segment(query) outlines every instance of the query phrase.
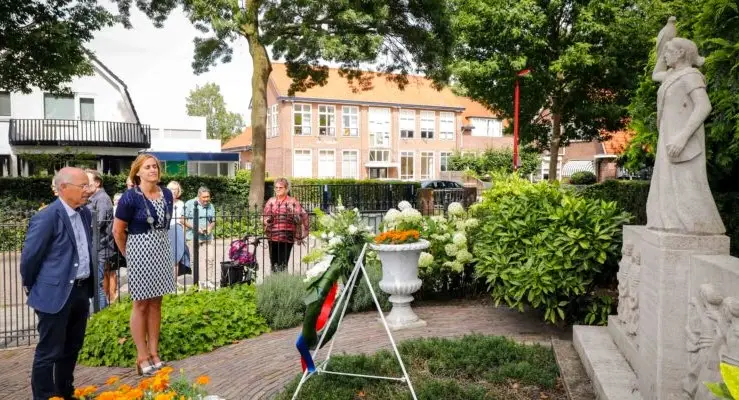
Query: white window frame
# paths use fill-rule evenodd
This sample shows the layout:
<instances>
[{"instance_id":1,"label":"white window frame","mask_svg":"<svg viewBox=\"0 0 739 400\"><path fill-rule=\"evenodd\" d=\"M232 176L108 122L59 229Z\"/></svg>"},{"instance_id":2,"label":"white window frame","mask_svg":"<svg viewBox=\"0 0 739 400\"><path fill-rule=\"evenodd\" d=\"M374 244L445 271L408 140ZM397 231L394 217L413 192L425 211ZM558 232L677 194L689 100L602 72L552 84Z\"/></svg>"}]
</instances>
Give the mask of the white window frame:
<instances>
[{"instance_id":1,"label":"white window frame","mask_svg":"<svg viewBox=\"0 0 739 400\"><path fill-rule=\"evenodd\" d=\"M390 162L390 150L378 149L372 149L374 150L369 150L368 159L370 161ZM385 156L383 157L378 157L381 158L385 158L383 159L378 159L377 155L382 154ZM374 155L375 157L372 156Z\"/></svg>"},{"instance_id":2,"label":"white window frame","mask_svg":"<svg viewBox=\"0 0 739 400\"><path fill-rule=\"evenodd\" d=\"M435 135L436 127L436 111L420 111L420 137L423 139L434 139Z\"/></svg>"},{"instance_id":3,"label":"white window frame","mask_svg":"<svg viewBox=\"0 0 739 400\"><path fill-rule=\"evenodd\" d=\"M7 113L0 113L0 117L11 117L12 115L12 97L9 91L0 91L0 97L4 97L7 98Z\"/></svg>"},{"instance_id":4,"label":"white window frame","mask_svg":"<svg viewBox=\"0 0 739 400\"><path fill-rule=\"evenodd\" d=\"M318 105L318 122L319 126L318 130L319 136L323 136L336 137L336 107L333 105ZM323 125L321 120L324 116L326 119L327 125Z\"/></svg>"},{"instance_id":5,"label":"white window frame","mask_svg":"<svg viewBox=\"0 0 739 400\"><path fill-rule=\"evenodd\" d=\"M60 120L75 120L78 114L77 105L77 98L74 94L70 95L54 95L50 93L44 93L43 97L43 101L44 119L48 119L53 120L57 119ZM71 117L59 118L55 116L53 117L47 117L47 98L52 98L57 100L62 99L71 101L72 105L72 110L73 114Z\"/></svg>"},{"instance_id":6,"label":"white window frame","mask_svg":"<svg viewBox=\"0 0 739 400\"><path fill-rule=\"evenodd\" d=\"M440 169L441 172L444 172L449 171L449 161L453 154L452 152L448 152L444 151L439 153Z\"/></svg>"},{"instance_id":7,"label":"white window frame","mask_svg":"<svg viewBox=\"0 0 739 400\"><path fill-rule=\"evenodd\" d=\"M195 165L196 176L215 176L213 175L201 175L201 167L205 164L211 165L216 164L216 177L224 176L228 177L230 170L230 166L228 161L188 161L187 167L189 175L191 162ZM221 174L221 165L225 163L227 167L225 176Z\"/></svg>"},{"instance_id":8,"label":"white window frame","mask_svg":"<svg viewBox=\"0 0 739 400\"><path fill-rule=\"evenodd\" d=\"M439 138L442 140L454 140L455 124L456 118L454 112L440 112L439 115L440 127L440 131Z\"/></svg>"},{"instance_id":9,"label":"white window frame","mask_svg":"<svg viewBox=\"0 0 739 400\"><path fill-rule=\"evenodd\" d=\"M488 118L470 118L470 123L472 124L473 128L471 132L471 136L478 137L503 137L503 132L502 121L498 119Z\"/></svg>"},{"instance_id":10,"label":"white window frame","mask_svg":"<svg viewBox=\"0 0 739 400\"><path fill-rule=\"evenodd\" d=\"M293 106L292 119L293 129L293 133L298 136L310 136L312 129L312 108L311 104L299 103L294 103ZM295 121L297 115L301 115L301 124L296 126Z\"/></svg>"},{"instance_id":11,"label":"white window frame","mask_svg":"<svg viewBox=\"0 0 739 400\"><path fill-rule=\"evenodd\" d=\"M433 151L421 151L419 156L420 161L419 172L420 176L419 176L421 180L427 180L434 179L435 175L435 171L434 160L435 159ZM427 167L427 174L424 174L424 158L426 159L428 164Z\"/></svg>"},{"instance_id":12,"label":"white window frame","mask_svg":"<svg viewBox=\"0 0 739 400\"><path fill-rule=\"evenodd\" d=\"M307 177L312 178L313 173L312 170L313 165L312 154L312 150L304 148L295 148L292 155L293 159L292 162L293 172L292 177ZM298 152L304 155L306 154L310 156L310 167L307 175L304 174L304 170L302 175L295 173L299 170L296 167L296 162L295 162Z\"/></svg>"},{"instance_id":13,"label":"white window frame","mask_svg":"<svg viewBox=\"0 0 739 400\"><path fill-rule=\"evenodd\" d=\"M392 144L390 136L390 127L392 115L390 108L383 108L369 107L369 136L370 140L369 147L376 148L390 148Z\"/></svg>"},{"instance_id":14,"label":"white window frame","mask_svg":"<svg viewBox=\"0 0 739 400\"><path fill-rule=\"evenodd\" d=\"M336 149L320 149L318 152L319 157L318 162L318 178L336 178L336 171L337 167L336 158ZM327 168L331 173L322 173L322 166L323 158L325 154L331 154L332 166Z\"/></svg>"},{"instance_id":15,"label":"white window frame","mask_svg":"<svg viewBox=\"0 0 739 400\"><path fill-rule=\"evenodd\" d=\"M95 98L88 96L80 96L77 100L77 104L79 108L79 118L80 120L89 121L94 121L96 120L95 115ZM86 119L83 118L83 102L87 103L88 100L92 106L92 118Z\"/></svg>"},{"instance_id":16,"label":"white window frame","mask_svg":"<svg viewBox=\"0 0 739 400\"><path fill-rule=\"evenodd\" d=\"M279 132L278 127L278 119L279 121L278 114L279 114L278 109L278 104L274 104L268 108L267 125L268 125L267 130L267 137L277 137Z\"/></svg>"},{"instance_id":17,"label":"white window frame","mask_svg":"<svg viewBox=\"0 0 739 400\"><path fill-rule=\"evenodd\" d=\"M359 179L359 171L360 159L358 150L342 150L342 159L341 174L342 178L348 178ZM354 154L354 170L352 171L347 165L347 161L346 154Z\"/></svg>"},{"instance_id":18,"label":"white window frame","mask_svg":"<svg viewBox=\"0 0 739 400\"><path fill-rule=\"evenodd\" d=\"M399 134L400 138L406 139L410 139L414 138L415 134L416 126L416 110L405 109L401 109L399 115Z\"/></svg>"},{"instance_id":19,"label":"white window frame","mask_svg":"<svg viewBox=\"0 0 739 400\"><path fill-rule=\"evenodd\" d=\"M415 152L411 151L399 151L399 157L400 167L399 176L400 180L413 180L415 177ZM407 173L403 174L404 164L404 157L408 157L409 155L411 158L410 168L411 168L410 174Z\"/></svg>"},{"instance_id":20,"label":"white window frame","mask_svg":"<svg viewBox=\"0 0 739 400\"><path fill-rule=\"evenodd\" d=\"M342 106L342 131L344 137L358 137L359 135L360 117L359 106Z\"/></svg>"}]
</instances>

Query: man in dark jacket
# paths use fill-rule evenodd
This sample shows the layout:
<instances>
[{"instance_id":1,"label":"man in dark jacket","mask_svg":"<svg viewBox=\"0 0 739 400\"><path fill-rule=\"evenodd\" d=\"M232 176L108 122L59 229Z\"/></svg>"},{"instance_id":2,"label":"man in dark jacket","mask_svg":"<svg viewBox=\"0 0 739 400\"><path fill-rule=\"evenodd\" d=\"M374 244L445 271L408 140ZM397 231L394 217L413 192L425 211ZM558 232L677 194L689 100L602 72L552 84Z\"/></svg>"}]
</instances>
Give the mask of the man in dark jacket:
<instances>
[{"instance_id":1,"label":"man in dark jacket","mask_svg":"<svg viewBox=\"0 0 739 400\"><path fill-rule=\"evenodd\" d=\"M103 282L108 279L111 273L115 274L115 271L106 271L106 262L114 253L112 233L113 205L111 198L106 192L102 185L102 177L98 171L88 169L86 171L89 181L90 190L92 194L86 207L92 212L97 211L97 218L100 238L97 257L93 257L95 264L98 268L98 272L97 276L98 280L98 303L101 310L108 306L108 299L105 292Z\"/></svg>"}]
</instances>

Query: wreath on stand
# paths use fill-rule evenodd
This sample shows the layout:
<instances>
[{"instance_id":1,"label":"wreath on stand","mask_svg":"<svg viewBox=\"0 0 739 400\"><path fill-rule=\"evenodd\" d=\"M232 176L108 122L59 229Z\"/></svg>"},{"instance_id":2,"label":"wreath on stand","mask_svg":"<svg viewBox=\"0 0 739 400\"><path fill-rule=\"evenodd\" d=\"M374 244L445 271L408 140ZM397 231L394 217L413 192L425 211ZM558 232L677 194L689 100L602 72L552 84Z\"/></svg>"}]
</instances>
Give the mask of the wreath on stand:
<instances>
[{"instance_id":1,"label":"wreath on stand","mask_svg":"<svg viewBox=\"0 0 739 400\"><path fill-rule=\"evenodd\" d=\"M319 246L304 258L305 263L319 261L308 271L306 280L310 281L304 301L306 308L302 329L295 346L301 354L301 364L303 371L315 372L315 367L310 351L317 349L319 338L325 334L321 347L330 341L337 329L339 321L337 317L327 326L333 310L337 307L343 307L350 300L348 296L341 297L341 303L337 302L341 291L348 289L342 286L347 282L364 245L372 238L369 227L363 222L357 209L347 210L339 205L336 212L328 214L316 210L318 217L318 229L311 234L324 245ZM354 281L359 284L361 275Z\"/></svg>"}]
</instances>

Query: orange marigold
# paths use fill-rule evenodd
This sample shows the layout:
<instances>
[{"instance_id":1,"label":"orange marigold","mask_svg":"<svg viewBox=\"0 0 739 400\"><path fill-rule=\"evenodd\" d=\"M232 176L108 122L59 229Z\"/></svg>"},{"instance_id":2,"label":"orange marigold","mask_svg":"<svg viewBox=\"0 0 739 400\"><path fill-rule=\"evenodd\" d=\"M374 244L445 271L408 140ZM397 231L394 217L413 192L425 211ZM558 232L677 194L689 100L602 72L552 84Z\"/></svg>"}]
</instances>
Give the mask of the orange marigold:
<instances>
[{"instance_id":1,"label":"orange marigold","mask_svg":"<svg viewBox=\"0 0 739 400\"><path fill-rule=\"evenodd\" d=\"M144 395L144 392L140 389L133 389L126 393L126 395L125 399L128 400L139 400L143 399Z\"/></svg>"},{"instance_id":2,"label":"orange marigold","mask_svg":"<svg viewBox=\"0 0 739 400\"><path fill-rule=\"evenodd\" d=\"M117 376L110 376L106 381L105 385L113 385L120 381L120 378Z\"/></svg>"},{"instance_id":3,"label":"orange marigold","mask_svg":"<svg viewBox=\"0 0 739 400\"><path fill-rule=\"evenodd\" d=\"M380 244L399 244L410 243L418 241L420 237L420 233L416 230L411 230L401 231L391 230L378 234L375 238L375 243Z\"/></svg>"},{"instance_id":4,"label":"orange marigold","mask_svg":"<svg viewBox=\"0 0 739 400\"><path fill-rule=\"evenodd\" d=\"M200 376L195 379L195 383L199 385L206 385L210 382L210 378L206 375L201 375L203 376Z\"/></svg>"}]
</instances>

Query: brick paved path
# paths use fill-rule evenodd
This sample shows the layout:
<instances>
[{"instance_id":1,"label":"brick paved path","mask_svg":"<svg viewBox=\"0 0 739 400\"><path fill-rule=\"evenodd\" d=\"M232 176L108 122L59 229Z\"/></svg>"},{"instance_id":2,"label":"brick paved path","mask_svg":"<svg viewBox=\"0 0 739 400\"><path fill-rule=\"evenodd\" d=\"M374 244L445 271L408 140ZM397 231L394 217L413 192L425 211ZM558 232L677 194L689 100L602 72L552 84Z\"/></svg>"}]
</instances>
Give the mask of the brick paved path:
<instances>
[{"instance_id":1,"label":"brick paved path","mask_svg":"<svg viewBox=\"0 0 739 400\"><path fill-rule=\"evenodd\" d=\"M219 395L230 400L253 399L266 399L272 397L300 372L300 361L294 345L299 329L293 328L267 334L218 349L212 352L171 363L176 371L183 367L190 378L205 373L213 379L208 386L210 393ZM568 335L562 330L546 326L534 316L471 301L454 301L449 303L420 305L415 308L418 315L429 323L423 328L393 332L396 342L411 338L426 337L452 337L472 333L492 335L502 335L524 342L549 342L551 337L564 338ZM337 336L333 354L350 353L371 353L390 345L376 312L347 315ZM0 350L0 399L30 399L30 369L34 348L27 348ZM120 375L127 384L137 381L132 369L99 367L95 368L79 366L76 372L76 385L81 386L90 384L102 385L109 376Z\"/></svg>"}]
</instances>

